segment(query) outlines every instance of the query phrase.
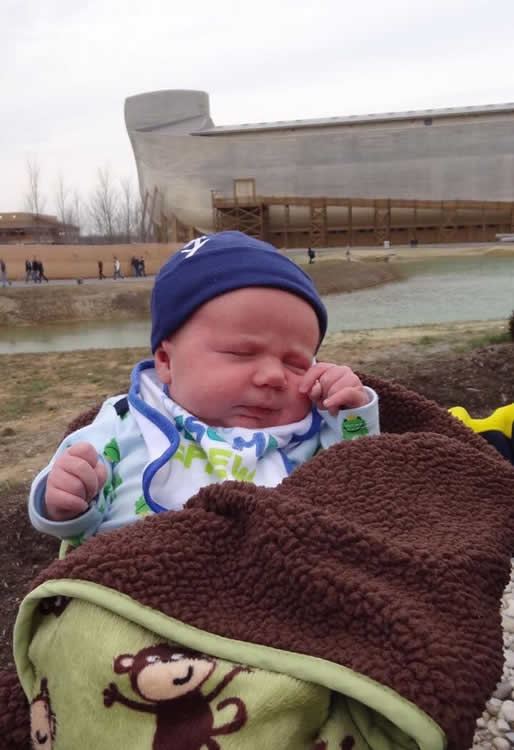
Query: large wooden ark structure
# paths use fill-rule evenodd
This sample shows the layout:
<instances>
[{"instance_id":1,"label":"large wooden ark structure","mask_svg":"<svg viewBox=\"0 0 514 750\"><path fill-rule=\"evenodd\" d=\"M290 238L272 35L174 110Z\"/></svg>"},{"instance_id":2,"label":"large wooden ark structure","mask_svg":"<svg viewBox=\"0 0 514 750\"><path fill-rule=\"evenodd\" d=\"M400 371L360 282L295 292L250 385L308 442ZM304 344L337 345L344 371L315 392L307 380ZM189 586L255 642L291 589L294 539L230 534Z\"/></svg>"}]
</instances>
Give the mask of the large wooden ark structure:
<instances>
[{"instance_id":1,"label":"large wooden ark structure","mask_svg":"<svg viewBox=\"0 0 514 750\"><path fill-rule=\"evenodd\" d=\"M125 101L125 120L136 161L143 204L143 228L161 241L182 241L198 234L236 227L281 247L376 245L388 239L392 244L489 241L498 233L514 232L514 103L485 106L221 126L214 126L210 115L208 94L200 91L171 90L146 93L130 97Z\"/></svg>"}]
</instances>

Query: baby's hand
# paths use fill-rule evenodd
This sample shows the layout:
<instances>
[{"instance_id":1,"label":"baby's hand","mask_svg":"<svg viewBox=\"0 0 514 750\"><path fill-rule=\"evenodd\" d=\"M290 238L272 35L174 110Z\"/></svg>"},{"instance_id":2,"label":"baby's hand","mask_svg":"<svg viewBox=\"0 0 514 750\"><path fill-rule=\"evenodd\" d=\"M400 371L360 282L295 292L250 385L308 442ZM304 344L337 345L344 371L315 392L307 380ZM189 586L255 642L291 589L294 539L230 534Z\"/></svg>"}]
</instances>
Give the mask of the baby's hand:
<instances>
[{"instance_id":1,"label":"baby's hand","mask_svg":"<svg viewBox=\"0 0 514 750\"><path fill-rule=\"evenodd\" d=\"M51 520L64 521L74 518L87 510L89 503L98 493L105 483L108 473L107 469L99 458L96 449L88 442L79 442L67 449L55 462L48 476L46 488L45 502L48 516Z\"/></svg>"},{"instance_id":2,"label":"baby's hand","mask_svg":"<svg viewBox=\"0 0 514 750\"><path fill-rule=\"evenodd\" d=\"M357 408L369 403L369 398L364 387L356 374L348 366L339 366L332 363L319 362L311 367L304 376L300 388L300 393L306 393L317 408L328 410L332 416L336 416L340 408Z\"/></svg>"}]
</instances>

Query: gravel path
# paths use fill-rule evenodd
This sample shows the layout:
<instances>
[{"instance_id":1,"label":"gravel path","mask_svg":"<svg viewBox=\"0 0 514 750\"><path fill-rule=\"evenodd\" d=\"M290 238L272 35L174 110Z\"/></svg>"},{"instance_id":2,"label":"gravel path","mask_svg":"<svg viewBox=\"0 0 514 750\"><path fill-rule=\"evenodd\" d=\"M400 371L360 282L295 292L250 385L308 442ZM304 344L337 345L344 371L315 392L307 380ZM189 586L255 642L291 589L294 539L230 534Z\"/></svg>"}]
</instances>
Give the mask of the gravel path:
<instances>
[{"instance_id":1,"label":"gravel path","mask_svg":"<svg viewBox=\"0 0 514 750\"><path fill-rule=\"evenodd\" d=\"M505 661L502 679L492 696L486 704L484 712L478 720L473 746L473 750L509 750L514 747L514 564L511 573L510 581L505 590L502 603L502 610L504 637L504 647Z\"/></svg>"}]
</instances>

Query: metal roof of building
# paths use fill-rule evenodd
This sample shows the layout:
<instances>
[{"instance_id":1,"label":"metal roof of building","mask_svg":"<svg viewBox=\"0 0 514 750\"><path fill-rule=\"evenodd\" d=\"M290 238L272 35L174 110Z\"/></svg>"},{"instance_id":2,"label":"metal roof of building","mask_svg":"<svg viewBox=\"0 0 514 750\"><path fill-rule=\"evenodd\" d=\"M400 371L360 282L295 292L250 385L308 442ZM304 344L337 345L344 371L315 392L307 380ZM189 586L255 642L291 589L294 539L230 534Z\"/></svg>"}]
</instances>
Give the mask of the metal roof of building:
<instances>
[{"instance_id":1,"label":"metal roof of building","mask_svg":"<svg viewBox=\"0 0 514 750\"><path fill-rule=\"evenodd\" d=\"M235 125L215 126L207 129L192 131L191 135L212 136L234 133L253 132L273 130L309 128L316 127L342 126L421 119L474 116L488 114L496 114L510 112L514 112L514 102L507 103L475 106L448 108L417 110L336 117L252 123L247 123Z\"/></svg>"},{"instance_id":2,"label":"metal roof of building","mask_svg":"<svg viewBox=\"0 0 514 750\"><path fill-rule=\"evenodd\" d=\"M69 228L79 228L74 225L60 222L56 216L44 214L36 214L28 212L18 211L12 212L4 212L0 213L0 229L22 228L39 229L46 228L50 229Z\"/></svg>"}]
</instances>

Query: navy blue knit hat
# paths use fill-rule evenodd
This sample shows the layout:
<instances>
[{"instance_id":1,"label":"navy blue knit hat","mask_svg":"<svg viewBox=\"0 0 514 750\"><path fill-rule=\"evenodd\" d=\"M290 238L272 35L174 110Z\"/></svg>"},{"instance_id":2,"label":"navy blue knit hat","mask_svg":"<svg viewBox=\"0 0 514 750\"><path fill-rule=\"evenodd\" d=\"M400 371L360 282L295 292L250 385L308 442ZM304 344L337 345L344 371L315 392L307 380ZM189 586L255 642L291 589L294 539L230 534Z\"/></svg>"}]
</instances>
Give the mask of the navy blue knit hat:
<instances>
[{"instance_id":1,"label":"navy blue knit hat","mask_svg":"<svg viewBox=\"0 0 514 750\"><path fill-rule=\"evenodd\" d=\"M261 286L282 289L300 296L311 305L317 316L320 329L320 344L325 334L327 325L327 315L325 307L310 277L298 266L272 246L238 231L227 231L216 234L203 236L190 242L166 261L156 277L152 293L151 308L152 325L151 340L152 353L156 350L161 342L181 327L197 308L214 297L245 287Z\"/></svg>"}]
</instances>

